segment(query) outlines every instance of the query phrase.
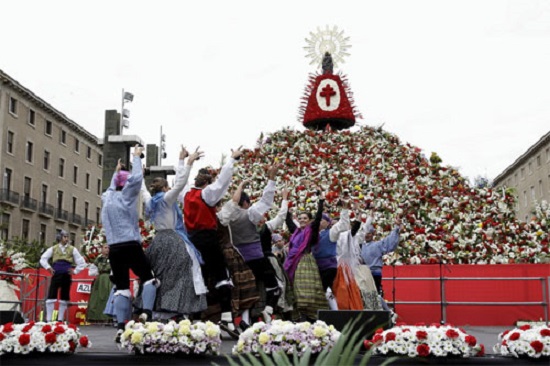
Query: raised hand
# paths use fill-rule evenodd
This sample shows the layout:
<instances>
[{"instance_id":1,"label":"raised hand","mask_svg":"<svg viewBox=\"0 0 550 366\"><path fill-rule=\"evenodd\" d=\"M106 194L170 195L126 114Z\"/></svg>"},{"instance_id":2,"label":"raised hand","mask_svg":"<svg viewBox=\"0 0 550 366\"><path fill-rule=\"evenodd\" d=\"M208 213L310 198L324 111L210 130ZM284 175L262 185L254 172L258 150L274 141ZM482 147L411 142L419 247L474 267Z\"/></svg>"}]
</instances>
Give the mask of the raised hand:
<instances>
[{"instance_id":1,"label":"raised hand","mask_svg":"<svg viewBox=\"0 0 550 366\"><path fill-rule=\"evenodd\" d=\"M275 180L275 178L279 168L280 168L280 164L274 164L270 166L267 171L267 175L269 180Z\"/></svg>"},{"instance_id":2,"label":"raised hand","mask_svg":"<svg viewBox=\"0 0 550 366\"><path fill-rule=\"evenodd\" d=\"M199 151L199 147L197 147L195 151L191 154L187 156L189 156L187 164L190 165L191 165L195 162L194 161L198 160L205 155L203 151Z\"/></svg>"},{"instance_id":3,"label":"raised hand","mask_svg":"<svg viewBox=\"0 0 550 366\"><path fill-rule=\"evenodd\" d=\"M240 147L235 150L231 149L231 157L236 160L239 160L243 153L242 148L242 144Z\"/></svg>"},{"instance_id":4,"label":"raised hand","mask_svg":"<svg viewBox=\"0 0 550 366\"><path fill-rule=\"evenodd\" d=\"M181 151L180 149L179 159L182 160L189 156L189 153L183 145L181 145Z\"/></svg>"}]
</instances>

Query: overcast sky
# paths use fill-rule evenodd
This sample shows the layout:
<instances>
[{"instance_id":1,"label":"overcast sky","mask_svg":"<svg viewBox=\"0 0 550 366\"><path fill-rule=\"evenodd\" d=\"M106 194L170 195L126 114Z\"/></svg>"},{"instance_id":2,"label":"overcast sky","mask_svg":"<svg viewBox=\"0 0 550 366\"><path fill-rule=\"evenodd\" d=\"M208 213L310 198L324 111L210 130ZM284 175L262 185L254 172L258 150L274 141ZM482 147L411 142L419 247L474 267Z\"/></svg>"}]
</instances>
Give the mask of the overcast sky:
<instances>
[{"instance_id":1,"label":"overcast sky","mask_svg":"<svg viewBox=\"0 0 550 366\"><path fill-rule=\"evenodd\" d=\"M310 72L320 69L306 58L306 39L320 27L337 26L349 39L350 55L337 69L348 75L357 106L364 118L358 123L378 126L421 148L428 157L435 150L446 163L470 178L481 175L492 179L550 130L550 1L527 0L391 1L283 1L271 2L227 0L195 1L56 1L0 0L2 35L0 68L73 120L98 137L104 136L104 110L121 108L121 89L132 92L136 99L126 107L131 110L131 126L123 133L139 135L146 143L159 143L161 125L166 136L168 157L162 165L175 165L180 144L193 148L199 144L207 156L203 162L217 166L222 154L237 146L253 147L258 136L288 126L303 129L297 118L298 107Z\"/></svg>"}]
</instances>

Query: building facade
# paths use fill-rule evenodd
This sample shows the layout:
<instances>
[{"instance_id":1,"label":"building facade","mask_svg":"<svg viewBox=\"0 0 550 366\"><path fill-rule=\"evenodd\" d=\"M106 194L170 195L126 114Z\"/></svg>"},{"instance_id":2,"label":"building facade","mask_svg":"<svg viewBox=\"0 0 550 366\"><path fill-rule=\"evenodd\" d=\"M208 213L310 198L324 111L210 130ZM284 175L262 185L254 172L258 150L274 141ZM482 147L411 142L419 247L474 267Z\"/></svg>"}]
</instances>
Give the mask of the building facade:
<instances>
[{"instance_id":1,"label":"building facade","mask_svg":"<svg viewBox=\"0 0 550 366\"><path fill-rule=\"evenodd\" d=\"M495 178L493 182L494 187L499 188L511 187L515 189L517 195L516 216L519 220L528 221L532 214L535 203L545 200L550 203L550 131L542 137L523 154L511 165Z\"/></svg>"},{"instance_id":2,"label":"building facade","mask_svg":"<svg viewBox=\"0 0 550 366\"><path fill-rule=\"evenodd\" d=\"M58 231L62 229L68 232L73 243L80 243L81 235L88 226L100 221L101 194L103 189L103 151L97 137L87 131L1 70L0 71L0 169L3 177L0 188L0 238L7 239L18 237L30 241L37 240L48 244L53 242Z\"/></svg>"}]
</instances>

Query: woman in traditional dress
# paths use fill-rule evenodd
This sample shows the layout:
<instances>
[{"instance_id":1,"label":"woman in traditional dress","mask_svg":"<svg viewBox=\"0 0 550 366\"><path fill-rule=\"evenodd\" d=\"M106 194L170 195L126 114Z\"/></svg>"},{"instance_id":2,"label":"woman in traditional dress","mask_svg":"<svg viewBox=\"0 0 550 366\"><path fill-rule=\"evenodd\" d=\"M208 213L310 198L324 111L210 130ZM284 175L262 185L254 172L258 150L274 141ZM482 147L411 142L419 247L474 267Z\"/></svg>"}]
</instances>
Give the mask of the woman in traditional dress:
<instances>
[{"instance_id":1,"label":"woman in traditional dress","mask_svg":"<svg viewBox=\"0 0 550 366\"><path fill-rule=\"evenodd\" d=\"M328 303L324 293L318 268L314 258L311 253L312 246L316 244L319 238L319 234L320 222L322 218L323 208L325 198L323 193L321 193L318 202L318 208L314 219L313 220L310 212L302 212L298 214L298 225L293 221L291 212L287 212L286 223L291 235L289 243L289 252L284 264L284 268L294 288L298 310L302 318L308 320L313 320L317 319L317 310L328 309Z\"/></svg>"},{"instance_id":2,"label":"woman in traditional dress","mask_svg":"<svg viewBox=\"0 0 550 366\"><path fill-rule=\"evenodd\" d=\"M87 311L87 320L94 322L106 322L110 320L110 317L103 312L106 306L112 287L112 283L109 277L110 276L111 268L108 257L109 253L109 247L107 244L103 244L100 255L95 260L89 271L89 276L97 276L94 280L91 291Z\"/></svg>"},{"instance_id":3,"label":"woman in traditional dress","mask_svg":"<svg viewBox=\"0 0 550 366\"><path fill-rule=\"evenodd\" d=\"M179 232L183 227L183 220L180 208L177 203L178 195L185 188L193 163L205 154L197 149L194 153L190 154L182 146L174 185L171 190L164 178L155 178L150 187L152 197L146 200L146 215L155 226L156 234L150 246L145 250L150 261L152 270L160 281L155 304L155 311L158 317L163 318L178 316L185 316L200 312L206 309L206 288L201 275L199 259L193 246L186 237L185 232ZM187 164L184 163L187 156Z\"/></svg>"}]
</instances>

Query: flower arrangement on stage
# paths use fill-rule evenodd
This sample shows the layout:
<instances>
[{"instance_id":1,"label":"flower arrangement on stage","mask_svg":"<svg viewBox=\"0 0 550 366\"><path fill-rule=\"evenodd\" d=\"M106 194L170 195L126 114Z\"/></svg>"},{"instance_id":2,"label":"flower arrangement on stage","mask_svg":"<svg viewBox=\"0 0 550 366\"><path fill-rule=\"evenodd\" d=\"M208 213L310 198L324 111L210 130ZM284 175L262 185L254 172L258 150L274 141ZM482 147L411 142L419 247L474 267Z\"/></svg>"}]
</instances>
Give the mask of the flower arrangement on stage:
<instances>
[{"instance_id":1,"label":"flower arrangement on stage","mask_svg":"<svg viewBox=\"0 0 550 366\"><path fill-rule=\"evenodd\" d=\"M546 326L531 326L527 324L512 330L507 330L499 334L498 339L499 343L494 346L494 351L499 354L505 356L525 357L532 358L550 357L550 328Z\"/></svg>"},{"instance_id":2,"label":"flower arrangement on stage","mask_svg":"<svg viewBox=\"0 0 550 366\"><path fill-rule=\"evenodd\" d=\"M61 353L74 353L78 347L91 347L91 343L87 336L83 336L75 325L68 325L61 322L28 322L30 323L18 324L8 323L0 326L0 355L5 354L28 354L32 352Z\"/></svg>"},{"instance_id":3,"label":"flower arrangement on stage","mask_svg":"<svg viewBox=\"0 0 550 366\"><path fill-rule=\"evenodd\" d=\"M0 239L0 272L3 272L16 274L20 273L23 269L28 267L27 261L26 261L24 253L18 252L7 248L5 242ZM4 280L12 284L14 284L16 277L8 275L4 275L0 274L0 280Z\"/></svg>"},{"instance_id":4,"label":"flower arrangement on stage","mask_svg":"<svg viewBox=\"0 0 550 366\"><path fill-rule=\"evenodd\" d=\"M387 330L379 329L376 331L371 340L365 340L364 343L365 348L370 349L372 348L375 355L404 355L410 357L460 357L465 358L475 356L483 356L485 351L483 344L478 344L475 337L467 334L464 330L447 325L434 324L429 326L421 325L399 325Z\"/></svg>"},{"instance_id":5,"label":"flower arrangement on stage","mask_svg":"<svg viewBox=\"0 0 550 366\"><path fill-rule=\"evenodd\" d=\"M309 348L312 354L317 354L326 349L331 349L337 341L341 333L335 329L332 325L328 325L322 321L317 321L313 324L308 322L294 323L289 321L275 320L270 324L259 322L254 324L240 335L238 340L232 351L234 355L251 353L258 356L261 350L266 354L272 354L278 351L282 351L287 354L295 354L301 357Z\"/></svg>"},{"instance_id":6,"label":"flower arrangement on stage","mask_svg":"<svg viewBox=\"0 0 550 366\"><path fill-rule=\"evenodd\" d=\"M83 237L82 246L82 252L88 263L92 263L101 253L101 247L108 242L107 241L104 230L101 224L94 226L90 226ZM142 246L144 249L148 247L153 239L156 233L153 225L148 222L146 222L142 219L139 219L138 223L141 239Z\"/></svg>"},{"instance_id":7,"label":"flower arrangement on stage","mask_svg":"<svg viewBox=\"0 0 550 366\"><path fill-rule=\"evenodd\" d=\"M205 322L192 322L188 320L183 320L178 323L174 321L170 321L165 324L158 322L150 322L142 323L131 321L126 324L125 330L121 337L121 347L126 349L130 352L141 353L164 353L173 354L177 353L207 355L217 355L220 353L221 339L221 334L219 326L209 321Z\"/></svg>"},{"instance_id":8,"label":"flower arrangement on stage","mask_svg":"<svg viewBox=\"0 0 550 366\"><path fill-rule=\"evenodd\" d=\"M434 152L428 159L420 148L401 142L397 136L378 128L364 126L340 131L297 131L288 128L260 136L256 148L246 151L236 168L234 186L244 179L251 181L246 191L253 201L260 197L266 183L265 168L276 161L282 165L277 185L287 184L291 190L290 206L293 211L304 210L315 212L318 187L326 193L326 209L337 219L340 209L336 204L341 198L358 201L363 211L358 217L372 209L378 239L388 235L395 215L402 215L404 226L399 247L393 254L385 257L386 264L427 264L431 263L474 264L541 263L550 261L549 247L550 211L548 203L539 202L532 218L526 222L518 221L514 215L516 199L512 189L493 189L484 181L473 185L454 168L442 165L441 159ZM276 214L281 198L276 196L271 216Z\"/></svg>"}]
</instances>

